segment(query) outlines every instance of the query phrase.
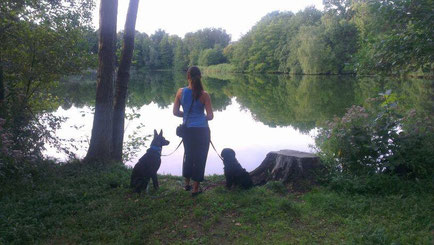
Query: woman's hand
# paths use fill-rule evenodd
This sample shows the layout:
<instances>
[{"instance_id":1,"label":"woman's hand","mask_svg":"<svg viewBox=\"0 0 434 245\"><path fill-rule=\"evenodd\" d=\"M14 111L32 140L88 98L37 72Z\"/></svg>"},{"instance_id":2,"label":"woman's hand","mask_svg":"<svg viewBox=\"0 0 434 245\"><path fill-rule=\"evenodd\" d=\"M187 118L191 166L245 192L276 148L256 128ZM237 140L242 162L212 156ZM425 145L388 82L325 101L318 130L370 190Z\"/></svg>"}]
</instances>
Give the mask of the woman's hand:
<instances>
[{"instance_id":1,"label":"woman's hand","mask_svg":"<svg viewBox=\"0 0 434 245\"><path fill-rule=\"evenodd\" d=\"M183 113L184 112L180 111L180 103L182 91L182 88L179 88L177 92L175 98L173 109L173 115L177 116L178 117L183 117Z\"/></svg>"}]
</instances>

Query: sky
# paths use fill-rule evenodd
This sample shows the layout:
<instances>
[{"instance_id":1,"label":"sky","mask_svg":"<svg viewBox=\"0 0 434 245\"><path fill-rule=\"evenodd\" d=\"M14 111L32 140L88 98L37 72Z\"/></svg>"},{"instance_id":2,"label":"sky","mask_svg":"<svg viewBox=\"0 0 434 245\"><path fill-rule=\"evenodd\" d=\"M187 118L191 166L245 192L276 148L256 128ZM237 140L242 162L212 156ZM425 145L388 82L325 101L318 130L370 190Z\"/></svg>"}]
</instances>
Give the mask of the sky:
<instances>
[{"instance_id":1,"label":"sky","mask_svg":"<svg viewBox=\"0 0 434 245\"><path fill-rule=\"evenodd\" d=\"M186 33L212 27L225 29L227 33L231 35L233 41L237 41L242 35L247 33L263 16L273 11L291 11L295 13L309 6L314 6L318 9L323 9L322 0L268 0L264 1L254 0L186 0L182 1L178 0L167 0L147 1L141 0L139 6L136 26L136 30L147 33L149 35L153 34L156 30L161 29L172 35L175 34L183 38ZM124 27L129 0L119 0L118 17L118 31L124 29ZM100 0L97 0L94 12L94 26L98 28L98 13Z\"/></svg>"}]
</instances>

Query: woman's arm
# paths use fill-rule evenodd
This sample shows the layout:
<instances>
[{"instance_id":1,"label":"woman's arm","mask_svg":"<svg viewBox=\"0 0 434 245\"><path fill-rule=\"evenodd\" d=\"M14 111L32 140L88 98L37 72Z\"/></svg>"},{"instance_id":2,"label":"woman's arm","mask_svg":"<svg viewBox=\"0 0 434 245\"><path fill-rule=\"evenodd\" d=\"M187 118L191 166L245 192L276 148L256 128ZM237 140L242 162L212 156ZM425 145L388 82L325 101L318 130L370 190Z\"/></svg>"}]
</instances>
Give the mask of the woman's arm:
<instances>
[{"instance_id":1,"label":"woman's arm","mask_svg":"<svg viewBox=\"0 0 434 245\"><path fill-rule=\"evenodd\" d=\"M202 96L203 96L206 113L206 119L208 120L212 120L214 116L213 113L211 100L210 95L206 92L204 91Z\"/></svg>"},{"instance_id":2,"label":"woman's arm","mask_svg":"<svg viewBox=\"0 0 434 245\"><path fill-rule=\"evenodd\" d=\"M182 91L182 88L179 88L177 92L175 98L173 109L173 115L177 116L178 117L183 117L183 111L180 111L180 103Z\"/></svg>"}]
</instances>

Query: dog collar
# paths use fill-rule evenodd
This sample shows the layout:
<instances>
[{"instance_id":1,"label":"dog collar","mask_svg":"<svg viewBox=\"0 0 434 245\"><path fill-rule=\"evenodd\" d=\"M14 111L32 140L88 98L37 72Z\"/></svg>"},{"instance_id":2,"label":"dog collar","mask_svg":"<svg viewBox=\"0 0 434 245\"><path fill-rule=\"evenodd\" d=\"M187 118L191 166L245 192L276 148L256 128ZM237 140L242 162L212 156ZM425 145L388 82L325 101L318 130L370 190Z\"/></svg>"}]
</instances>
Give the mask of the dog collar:
<instances>
[{"instance_id":1,"label":"dog collar","mask_svg":"<svg viewBox=\"0 0 434 245\"><path fill-rule=\"evenodd\" d=\"M158 146L151 145L150 150L155 150L153 151L159 152L157 153L161 155L162 147L158 147Z\"/></svg>"}]
</instances>

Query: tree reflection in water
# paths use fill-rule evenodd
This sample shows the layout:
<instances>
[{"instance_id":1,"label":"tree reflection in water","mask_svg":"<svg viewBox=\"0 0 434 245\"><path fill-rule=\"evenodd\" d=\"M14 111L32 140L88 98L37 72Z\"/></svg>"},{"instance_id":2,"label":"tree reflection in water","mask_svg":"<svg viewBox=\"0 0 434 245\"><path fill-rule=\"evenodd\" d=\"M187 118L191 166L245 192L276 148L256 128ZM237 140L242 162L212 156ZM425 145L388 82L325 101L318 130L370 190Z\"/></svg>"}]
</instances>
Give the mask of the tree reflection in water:
<instances>
[{"instance_id":1,"label":"tree reflection in water","mask_svg":"<svg viewBox=\"0 0 434 245\"><path fill-rule=\"evenodd\" d=\"M203 78L204 88L210 93L217 118L210 122L213 138L218 147L233 147L242 160L251 162L247 168L251 170L260 162L268 151L288 148L309 151L309 145L314 142L308 134L317 127L321 127L335 116L342 116L350 106L363 104L365 100L389 89L393 91L397 101L407 109L413 108L433 114L434 103L433 80L409 79L403 80L395 78L340 76L299 76L277 75L205 74ZM128 91L127 112L135 111L136 115L126 122L131 133L141 122L146 126L141 132L142 136L156 128L163 128L171 138L174 145L177 141L173 131L180 121L171 115L171 107L177 89L187 85L185 73L175 72L146 72L134 71L132 76ZM63 80L53 93L64 101L56 113L76 119L77 123L69 121L67 125L81 129L85 138L92 122L84 114L91 114L94 102L95 74L85 74ZM216 155L210 151L208 162L212 161L216 162L216 166L207 168L207 174L221 173ZM179 165L182 157L175 155L171 161ZM179 171L172 171L170 167L162 168L166 173L179 174ZM82 147L87 148L86 141ZM68 135L75 136L70 131ZM176 147L172 145L169 149Z\"/></svg>"}]
</instances>

